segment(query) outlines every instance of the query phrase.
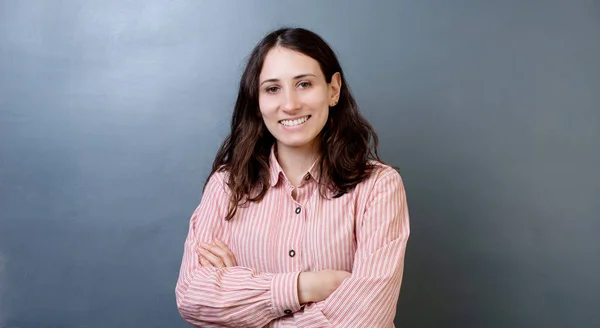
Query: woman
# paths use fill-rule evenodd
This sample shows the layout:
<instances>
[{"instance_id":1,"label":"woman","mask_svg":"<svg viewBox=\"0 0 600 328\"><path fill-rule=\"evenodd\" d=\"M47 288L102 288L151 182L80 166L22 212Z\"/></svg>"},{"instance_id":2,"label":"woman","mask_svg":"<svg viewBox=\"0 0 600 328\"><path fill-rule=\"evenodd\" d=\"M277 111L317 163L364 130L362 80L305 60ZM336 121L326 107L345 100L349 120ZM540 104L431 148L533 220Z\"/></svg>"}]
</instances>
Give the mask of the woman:
<instances>
[{"instance_id":1,"label":"woman","mask_svg":"<svg viewBox=\"0 0 600 328\"><path fill-rule=\"evenodd\" d=\"M191 218L176 292L177 304L182 317L192 324L204 327L392 327L403 273L405 248L409 234L409 220L404 188L397 170L380 162L377 152L377 137L368 122L362 117L346 83L342 69L333 51L317 34L301 28L284 28L268 34L253 50L242 77L231 123L231 132L218 152L201 201Z\"/></svg>"}]
</instances>

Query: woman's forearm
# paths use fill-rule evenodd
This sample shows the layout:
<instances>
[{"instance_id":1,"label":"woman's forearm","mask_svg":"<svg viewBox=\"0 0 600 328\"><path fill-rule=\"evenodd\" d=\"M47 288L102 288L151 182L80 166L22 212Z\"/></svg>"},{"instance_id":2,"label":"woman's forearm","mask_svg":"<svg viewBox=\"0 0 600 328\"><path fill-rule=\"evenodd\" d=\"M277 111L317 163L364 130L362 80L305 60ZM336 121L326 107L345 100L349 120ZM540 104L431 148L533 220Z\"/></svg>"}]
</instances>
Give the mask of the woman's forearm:
<instances>
[{"instance_id":1,"label":"woman's forearm","mask_svg":"<svg viewBox=\"0 0 600 328\"><path fill-rule=\"evenodd\" d=\"M316 272L300 272L298 280L298 295L300 304L305 304L311 302L318 302L324 300L336 290L343 281L345 279L351 275L350 272L338 270L323 270Z\"/></svg>"}]
</instances>

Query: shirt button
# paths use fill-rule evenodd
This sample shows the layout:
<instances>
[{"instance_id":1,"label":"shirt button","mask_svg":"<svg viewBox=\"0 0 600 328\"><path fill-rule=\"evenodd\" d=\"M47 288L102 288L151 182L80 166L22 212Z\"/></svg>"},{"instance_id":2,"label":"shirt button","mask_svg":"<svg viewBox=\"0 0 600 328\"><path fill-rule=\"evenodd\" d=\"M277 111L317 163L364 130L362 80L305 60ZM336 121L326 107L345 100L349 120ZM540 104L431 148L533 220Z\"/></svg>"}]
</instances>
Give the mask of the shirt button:
<instances>
[{"instance_id":1,"label":"shirt button","mask_svg":"<svg viewBox=\"0 0 600 328\"><path fill-rule=\"evenodd\" d=\"M300 214L301 210L300 206L299 208L298 206L295 211L296 214Z\"/></svg>"},{"instance_id":2,"label":"shirt button","mask_svg":"<svg viewBox=\"0 0 600 328\"><path fill-rule=\"evenodd\" d=\"M287 309L283 312L287 315L289 315L293 312L291 310Z\"/></svg>"},{"instance_id":3,"label":"shirt button","mask_svg":"<svg viewBox=\"0 0 600 328\"><path fill-rule=\"evenodd\" d=\"M295 255L295 251L294 250L290 250L289 252L289 256L292 257L296 256Z\"/></svg>"},{"instance_id":4,"label":"shirt button","mask_svg":"<svg viewBox=\"0 0 600 328\"><path fill-rule=\"evenodd\" d=\"M307 173L304 178L305 180L309 180L311 176L310 173Z\"/></svg>"}]
</instances>

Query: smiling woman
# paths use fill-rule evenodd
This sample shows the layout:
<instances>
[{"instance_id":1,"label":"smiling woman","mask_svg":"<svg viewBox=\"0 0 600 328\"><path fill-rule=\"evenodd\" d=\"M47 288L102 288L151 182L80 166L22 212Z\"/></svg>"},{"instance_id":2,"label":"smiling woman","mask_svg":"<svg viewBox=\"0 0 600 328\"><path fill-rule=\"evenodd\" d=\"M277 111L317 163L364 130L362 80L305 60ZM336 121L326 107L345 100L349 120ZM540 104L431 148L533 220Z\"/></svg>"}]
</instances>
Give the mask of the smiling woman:
<instances>
[{"instance_id":1,"label":"smiling woman","mask_svg":"<svg viewBox=\"0 0 600 328\"><path fill-rule=\"evenodd\" d=\"M318 155L318 136L323 129L328 119L329 107L335 104L340 94L341 81L339 72L334 73L330 83L327 83L317 61L308 56L281 46L278 46L269 51L265 59L259 79L261 88L259 92L259 108L266 127L277 141L277 148L279 152L290 152L289 148L295 148L291 153L296 153L301 149L307 154Z\"/></svg>"},{"instance_id":2,"label":"smiling woman","mask_svg":"<svg viewBox=\"0 0 600 328\"><path fill-rule=\"evenodd\" d=\"M361 114L344 78L344 73L333 51L323 39L313 32L299 28L285 28L269 33L253 50L241 80L231 124L231 131L218 152L201 201L191 218L176 292L177 304L181 315L192 324L203 327L392 327L403 274L405 250L409 234L409 219L405 192L401 177L396 170L379 159L377 151L377 136L370 125Z\"/></svg>"}]
</instances>

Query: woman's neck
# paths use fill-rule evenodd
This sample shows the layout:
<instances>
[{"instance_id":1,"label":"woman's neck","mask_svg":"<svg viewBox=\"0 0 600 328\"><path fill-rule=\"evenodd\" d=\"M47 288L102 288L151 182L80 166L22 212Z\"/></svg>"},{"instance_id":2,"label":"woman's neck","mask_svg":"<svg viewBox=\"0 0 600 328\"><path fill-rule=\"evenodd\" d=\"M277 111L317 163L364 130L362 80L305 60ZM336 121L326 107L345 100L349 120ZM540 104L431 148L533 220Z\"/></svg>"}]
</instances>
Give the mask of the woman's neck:
<instances>
[{"instance_id":1,"label":"woman's neck","mask_svg":"<svg viewBox=\"0 0 600 328\"><path fill-rule=\"evenodd\" d=\"M286 176L294 186L298 186L307 172L319 156L318 143L314 142L309 145L301 147L290 147L284 146L278 143L277 146L277 159Z\"/></svg>"}]
</instances>

